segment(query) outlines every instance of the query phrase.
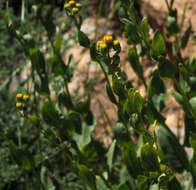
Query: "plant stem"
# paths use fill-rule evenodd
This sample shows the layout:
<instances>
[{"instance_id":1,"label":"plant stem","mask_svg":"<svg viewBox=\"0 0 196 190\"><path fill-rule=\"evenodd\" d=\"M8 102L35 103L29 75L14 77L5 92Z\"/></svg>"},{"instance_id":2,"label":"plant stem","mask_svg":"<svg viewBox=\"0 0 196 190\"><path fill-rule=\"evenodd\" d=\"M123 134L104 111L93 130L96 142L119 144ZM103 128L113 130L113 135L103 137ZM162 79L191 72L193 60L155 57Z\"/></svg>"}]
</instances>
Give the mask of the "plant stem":
<instances>
[{"instance_id":1,"label":"plant stem","mask_svg":"<svg viewBox=\"0 0 196 190\"><path fill-rule=\"evenodd\" d=\"M189 101L187 97L187 95L181 87L178 81L174 78L173 79L174 83L177 87L184 99L188 107L191 111L191 113L194 119L196 120L196 113Z\"/></svg>"},{"instance_id":2,"label":"plant stem","mask_svg":"<svg viewBox=\"0 0 196 190\"><path fill-rule=\"evenodd\" d=\"M105 78L107 82L111 92L112 92L113 96L115 100L115 104L117 105L117 101L115 97L114 93L111 86L108 76L101 62L99 62L99 64L103 72L104 72Z\"/></svg>"},{"instance_id":3,"label":"plant stem","mask_svg":"<svg viewBox=\"0 0 196 190\"><path fill-rule=\"evenodd\" d=\"M184 4L183 12L182 17L181 23L180 26L181 30L183 28L185 17L185 15L189 1L190 0L186 0Z\"/></svg>"},{"instance_id":4,"label":"plant stem","mask_svg":"<svg viewBox=\"0 0 196 190\"><path fill-rule=\"evenodd\" d=\"M17 126L18 140L19 147L21 147L22 143L21 137L21 133L20 126Z\"/></svg>"},{"instance_id":5,"label":"plant stem","mask_svg":"<svg viewBox=\"0 0 196 190\"><path fill-rule=\"evenodd\" d=\"M64 79L65 89L68 96L70 102L73 108L73 104L71 96L68 85L66 78L64 76Z\"/></svg>"},{"instance_id":6,"label":"plant stem","mask_svg":"<svg viewBox=\"0 0 196 190\"><path fill-rule=\"evenodd\" d=\"M169 11L170 11L170 7L168 1L169 0L165 0L165 2Z\"/></svg>"}]
</instances>

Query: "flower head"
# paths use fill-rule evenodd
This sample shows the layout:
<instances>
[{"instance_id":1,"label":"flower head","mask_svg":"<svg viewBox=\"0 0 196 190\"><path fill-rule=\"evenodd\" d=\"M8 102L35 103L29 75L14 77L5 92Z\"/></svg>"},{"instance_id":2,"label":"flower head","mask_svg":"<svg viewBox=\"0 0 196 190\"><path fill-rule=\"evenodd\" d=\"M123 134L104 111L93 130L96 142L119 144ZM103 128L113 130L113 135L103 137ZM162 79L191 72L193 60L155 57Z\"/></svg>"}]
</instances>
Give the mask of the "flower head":
<instances>
[{"instance_id":1,"label":"flower head","mask_svg":"<svg viewBox=\"0 0 196 190\"><path fill-rule=\"evenodd\" d=\"M18 100L22 99L23 96L22 93L18 93L16 96L16 97Z\"/></svg>"},{"instance_id":2,"label":"flower head","mask_svg":"<svg viewBox=\"0 0 196 190\"><path fill-rule=\"evenodd\" d=\"M71 5L74 5L76 3L74 2L76 1L73 0L69 1L70 6Z\"/></svg>"},{"instance_id":3,"label":"flower head","mask_svg":"<svg viewBox=\"0 0 196 190\"><path fill-rule=\"evenodd\" d=\"M76 3L76 7L81 7L82 5L80 3Z\"/></svg>"},{"instance_id":4,"label":"flower head","mask_svg":"<svg viewBox=\"0 0 196 190\"><path fill-rule=\"evenodd\" d=\"M113 37L111 36L104 36L104 39L105 43L109 43L112 42Z\"/></svg>"},{"instance_id":5,"label":"flower head","mask_svg":"<svg viewBox=\"0 0 196 190\"><path fill-rule=\"evenodd\" d=\"M24 95L23 98L23 100L27 101L28 99L29 101L29 95Z\"/></svg>"},{"instance_id":6,"label":"flower head","mask_svg":"<svg viewBox=\"0 0 196 190\"><path fill-rule=\"evenodd\" d=\"M71 10L75 13L77 13L79 9L78 8L74 8Z\"/></svg>"},{"instance_id":7,"label":"flower head","mask_svg":"<svg viewBox=\"0 0 196 190\"><path fill-rule=\"evenodd\" d=\"M64 6L64 8L69 8L70 6L69 2L68 4L67 2Z\"/></svg>"},{"instance_id":8,"label":"flower head","mask_svg":"<svg viewBox=\"0 0 196 190\"><path fill-rule=\"evenodd\" d=\"M119 41L118 40L114 40L113 43L114 47L115 46L119 45Z\"/></svg>"},{"instance_id":9,"label":"flower head","mask_svg":"<svg viewBox=\"0 0 196 190\"><path fill-rule=\"evenodd\" d=\"M105 43L101 43L100 45L100 49L103 50L105 50L107 48L107 44Z\"/></svg>"},{"instance_id":10,"label":"flower head","mask_svg":"<svg viewBox=\"0 0 196 190\"><path fill-rule=\"evenodd\" d=\"M16 105L17 108L22 108L22 103L21 102L17 102Z\"/></svg>"}]
</instances>

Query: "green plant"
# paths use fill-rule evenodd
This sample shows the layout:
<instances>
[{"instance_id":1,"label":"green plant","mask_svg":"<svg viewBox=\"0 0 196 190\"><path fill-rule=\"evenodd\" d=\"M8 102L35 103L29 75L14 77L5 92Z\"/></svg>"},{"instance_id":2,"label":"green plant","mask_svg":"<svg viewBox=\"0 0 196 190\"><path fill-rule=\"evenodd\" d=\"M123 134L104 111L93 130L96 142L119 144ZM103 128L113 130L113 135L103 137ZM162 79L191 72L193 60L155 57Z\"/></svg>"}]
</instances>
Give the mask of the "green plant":
<instances>
[{"instance_id":1,"label":"green plant","mask_svg":"<svg viewBox=\"0 0 196 190\"><path fill-rule=\"evenodd\" d=\"M104 74L106 82L106 91L109 99L118 108L118 120L113 129L113 137L111 145L107 148L91 135L97 125L90 108L91 98L88 93L84 94L86 100L73 97L69 90L69 84L72 79L75 65L72 55L66 65L61 57L62 37L55 34L54 23L48 19L49 14L44 14L42 2L36 2L37 9L36 16L46 32L49 51L49 58L46 57L37 38L27 31L18 30L15 24L10 22L9 14L5 14L5 20L9 32L19 41L31 63L31 70L32 88L27 92L16 94L18 112L22 120L22 126L18 126L18 133L13 137L8 133L0 133L5 145L0 151L5 152L9 150L13 165L8 169L17 171L17 175L12 180L4 182L2 188L11 189L15 184L15 189L64 189L121 190L135 189L139 190L158 189L168 190L179 189L192 189L196 187L195 155L189 160L184 148L191 146L195 152L196 136L194 127L196 118L195 79L196 58L184 59L181 54L181 50L186 47L192 31L190 25L181 38L177 20L177 10L173 10L173 2L167 4L169 12L167 27L168 35L175 37L172 54L175 60L168 60L165 41L159 30L155 32L151 42L150 37L150 29L145 18L140 21L132 0L123 0L120 5L122 12L120 20L125 26L124 35L130 45L127 57L131 66L146 89L147 97L142 97L137 89L132 85L127 76L120 66L120 57L121 47L120 42L112 36L104 36L103 40L97 42L89 38L81 29L83 18L81 14L82 5L74 1L67 2L64 7L67 17L75 24L77 31L77 37L79 44L90 51L91 59L99 64ZM174 97L185 113L185 130L184 145L180 144L178 139L165 123L165 119L161 113L166 106L166 93L165 80L171 80L175 86L177 90L168 90ZM145 79L141 60L146 54L150 55L152 61L157 64L157 69L151 74L149 83ZM53 90L56 96L56 101L52 101L50 95Z\"/></svg>"}]
</instances>

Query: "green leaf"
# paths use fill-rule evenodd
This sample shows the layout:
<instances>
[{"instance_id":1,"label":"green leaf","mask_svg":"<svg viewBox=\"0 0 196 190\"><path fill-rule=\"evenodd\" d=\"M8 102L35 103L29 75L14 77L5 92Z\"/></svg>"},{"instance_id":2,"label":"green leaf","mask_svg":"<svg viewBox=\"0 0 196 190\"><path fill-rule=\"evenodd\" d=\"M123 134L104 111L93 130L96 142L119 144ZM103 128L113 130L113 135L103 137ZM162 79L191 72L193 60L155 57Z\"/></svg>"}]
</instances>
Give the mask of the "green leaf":
<instances>
[{"instance_id":1,"label":"green leaf","mask_svg":"<svg viewBox=\"0 0 196 190\"><path fill-rule=\"evenodd\" d=\"M119 186L117 190L130 190L130 188L126 185L128 184L123 184L119 185Z\"/></svg>"},{"instance_id":2,"label":"green leaf","mask_svg":"<svg viewBox=\"0 0 196 190\"><path fill-rule=\"evenodd\" d=\"M165 80L173 78L176 72L176 68L175 67L168 59L161 57L160 56L159 61L158 68L160 76L163 80Z\"/></svg>"},{"instance_id":3,"label":"green leaf","mask_svg":"<svg viewBox=\"0 0 196 190\"><path fill-rule=\"evenodd\" d=\"M143 145L141 149L141 163L143 168L148 171L158 171L159 173L160 169L159 163L158 159L158 156L153 146L147 143L148 144Z\"/></svg>"},{"instance_id":4,"label":"green leaf","mask_svg":"<svg viewBox=\"0 0 196 190\"><path fill-rule=\"evenodd\" d=\"M70 112L68 118L69 116L70 121L71 120L75 127L75 131L79 134L83 133L82 132L82 120L80 114L76 112Z\"/></svg>"},{"instance_id":5,"label":"green leaf","mask_svg":"<svg viewBox=\"0 0 196 190\"><path fill-rule=\"evenodd\" d=\"M131 176L136 179L137 177L141 172L140 164L138 159L137 156L133 142L130 141L125 144L124 143L123 155L123 159L126 165L128 171Z\"/></svg>"},{"instance_id":6,"label":"green leaf","mask_svg":"<svg viewBox=\"0 0 196 190\"><path fill-rule=\"evenodd\" d=\"M109 98L112 103L116 104L116 99L112 91L112 90L109 86L108 82L106 82L106 91Z\"/></svg>"},{"instance_id":7,"label":"green leaf","mask_svg":"<svg viewBox=\"0 0 196 190\"><path fill-rule=\"evenodd\" d=\"M49 190L55 190L55 185L54 187L53 183L49 177L47 170L48 169L44 166L42 166L41 170L41 174L40 178L43 186L44 186L44 189Z\"/></svg>"},{"instance_id":8,"label":"green leaf","mask_svg":"<svg viewBox=\"0 0 196 190\"><path fill-rule=\"evenodd\" d=\"M82 117L88 125L92 125L93 123L93 115L90 109L90 97L88 97L87 101L81 102L83 101L78 102L75 106L75 111L76 111L81 114Z\"/></svg>"},{"instance_id":9,"label":"green leaf","mask_svg":"<svg viewBox=\"0 0 196 190\"><path fill-rule=\"evenodd\" d=\"M99 54L97 52L96 47L96 43L95 42L91 42L90 47L90 54L91 58L93 61L97 61L99 56Z\"/></svg>"},{"instance_id":10,"label":"green leaf","mask_svg":"<svg viewBox=\"0 0 196 190\"><path fill-rule=\"evenodd\" d=\"M192 32L192 24L190 23L187 29L182 37L181 42L181 47L182 49L186 48L188 42L191 34Z\"/></svg>"},{"instance_id":11,"label":"green leaf","mask_svg":"<svg viewBox=\"0 0 196 190\"><path fill-rule=\"evenodd\" d=\"M73 54L70 54L69 57L68 61L66 74L67 76L66 75L68 82L70 82L73 76L75 69L77 65L77 62L75 62Z\"/></svg>"},{"instance_id":12,"label":"green leaf","mask_svg":"<svg viewBox=\"0 0 196 190\"><path fill-rule=\"evenodd\" d=\"M189 117L191 117L191 113L190 112L189 107L184 99L182 95L177 92L173 90L170 90L168 91L175 99L182 107L185 113L188 114Z\"/></svg>"},{"instance_id":13,"label":"green leaf","mask_svg":"<svg viewBox=\"0 0 196 190\"><path fill-rule=\"evenodd\" d=\"M79 174L82 179L85 183L86 184L90 187L91 190L97 190L96 186L96 182L95 175L84 165L80 165L78 166L79 172Z\"/></svg>"},{"instance_id":14,"label":"green leaf","mask_svg":"<svg viewBox=\"0 0 196 190\"><path fill-rule=\"evenodd\" d=\"M59 37L58 37L54 44L55 49L60 55L61 51L60 53L62 43L63 41L63 37L61 36Z\"/></svg>"},{"instance_id":15,"label":"green leaf","mask_svg":"<svg viewBox=\"0 0 196 190\"><path fill-rule=\"evenodd\" d=\"M84 121L82 124L82 134L79 134L75 133L73 137L73 138L75 141L80 151L81 150L85 147L83 146L85 146L90 143L91 139L91 135L93 131L95 128L96 124L95 122L91 125L86 125L86 124Z\"/></svg>"},{"instance_id":16,"label":"green leaf","mask_svg":"<svg viewBox=\"0 0 196 190\"><path fill-rule=\"evenodd\" d=\"M189 101L195 112L196 112L196 97L194 97L189 100Z\"/></svg>"},{"instance_id":17,"label":"green leaf","mask_svg":"<svg viewBox=\"0 0 196 190\"><path fill-rule=\"evenodd\" d=\"M178 34L180 30L178 24L177 18L178 18L177 14L177 10L172 10L171 12L170 10L169 16L167 18L167 23L166 28L167 26L167 31L169 34L170 35L177 35L177 32Z\"/></svg>"},{"instance_id":18,"label":"green leaf","mask_svg":"<svg viewBox=\"0 0 196 190\"><path fill-rule=\"evenodd\" d=\"M148 45L150 45L149 38L149 30L150 32L149 27L147 21L146 17L145 19L144 17L141 24L142 32L142 34L144 42Z\"/></svg>"},{"instance_id":19,"label":"green leaf","mask_svg":"<svg viewBox=\"0 0 196 190\"><path fill-rule=\"evenodd\" d=\"M190 78L189 74L184 72L184 71L180 69L179 76L180 74L179 78L179 82L181 87L186 93L190 92L191 89L189 83L190 85Z\"/></svg>"},{"instance_id":20,"label":"green leaf","mask_svg":"<svg viewBox=\"0 0 196 190\"><path fill-rule=\"evenodd\" d=\"M105 155L106 151L104 146L104 144L97 140L93 140L92 138L91 142L83 147L82 150L80 150L81 155L80 160L82 162L87 163L92 166L96 164L98 161L101 165L102 161L106 160L105 159L105 156L101 157L99 156L101 155Z\"/></svg>"},{"instance_id":21,"label":"green leaf","mask_svg":"<svg viewBox=\"0 0 196 190\"><path fill-rule=\"evenodd\" d=\"M115 149L116 144L116 140L113 140L112 145L111 143L110 147L108 151L107 158L107 164L109 168L110 173L111 172L113 167L113 161Z\"/></svg>"},{"instance_id":22,"label":"green leaf","mask_svg":"<svg viewBox=\"0 0 196 190\"><path fill-rule=\"evenodd\" d=\"M184 141L184 145L190 147L190 145L189 141L191 133L196 133L196 126L195 119L191 117L188 117L187 113L185 113L184 123L185 125L185 134Z\"/></svg>"},{"instance_id":23,"label":"green leaf","mask_svg":"<svg viewBox=\"0 0 196 190\"><path fill-rule=\"evenodd\" d=\"M147 176L139 175L137 179L137 190L149 190L150 182L149 183L149 178Z\"/></svg>"},{"instance_id":24,"label":"green leaf","mask_svg":"<svg viewBox=\"0 0 196 190\"><path fill-rule=\"evenodd\" d=\"M195 148L195 142L194 143L194 154L190 162L191 171L193 182L194 188L196 188L196 157L195 150L196 146ZM196 140L195 136L196 136L195 134L194 136L194 141Z\"/></svg>"},{"instance_id":25,"label":"green leaf","mask_svg":"<svg viewBox=\"0 0 196 190\"><path fill-rule=\"evenodd\" d=\"M178 140L174 134L163 126L160 126L158 129L157 137L161 147L166 157L168 162L170 163L171 167L175 169L176 171L181 173L182 172L185 170L188 170L189 172L189 162L185 151L183 147L179 144Z\"/></svg>"},{"instance_id":26,"label":"green leaf","mask_svg":"<svg viewBox=\"0 0 196 190\"><path fill-rule=\"evenodd\" d=\"M42 106L40 111L44 120L48 125L57 126L59 125L60 119L59 115L54 105L51 101L47 101L49 102L44 103Z\"/></svg>"},{"instance_id":27,"label":"green leaf","mask_svg":"<svg viewBox=\"0 0 196 190\"><path fill-rule=\"evenodd\" d=\"M132 88L128 90L128 93L126 101L123 106L124 113L125 111L129 114L136 113L141 113L143 107L145 102L144 98L142 97L137 89L133 88Z\"/></svg>"},{"instance_id":28,"label":"green leaf","mask_svg":"<svg viewBox=\"0 0 196 190\"><path fill-rule=\"evenodd\" d=\"M101 177L96 175L96 185L98 190L101 190L99 189L104 190L108 190L108 189L105 183Z\"/></svg>"},{"instance_id":29,"label":"green leaf","mask_svg":"<svg viewBox=\"0 0 196 190\"><path fill-rule=\"evenodd\" d=\"M28 118L28 120L35 126L39 126L40 122L40 118L35 115L30 115L29 113Z\"/></svg>"},{"instance_id":30,"label":"green leaf","mask_svg":"<svg viewBox=\"0 0 196 190\"><path fill-rule=\"evenodd\" d=\"M153 38L151 46L150 53L151 56L154 60L159 61L160 56L161 57L165 57L166 55L166 49L164 39L159 31L156 31L155 35L154 33L154 38Z\"/></svg>"},{"instance_id":31,"label":"green leaf","mask_svg":"<svg viewBox=\"0 0 196 190\"><path fill-rule=\"evenodd\" d=\"M90 46L90 41L86 34L84 32L80 31L78 31L78 40L81 46L86 47L84 48L89 48Z\"/></svg>"},{"instance_id":32,"label":"green leaf","mask_svg":"<svg viewBox=\"0 0 196 190\"><path fill-rule=\"evenodd\" d=\"M117 141L123 142L125 141L129 141L130 139L129 134L128 136L126 128L122 123L118 122L117 122L115 126L114 125L113 129L114 135L116 140L117 138Z\"/></svg>"},{"instance_id":33,"label":"green leaf","mask_svg":"<svg viewBox=\"0 0 196 190\"><path fill-rule=\"evenodd\" d=\"M179 189L177 190L182 190L182 188L180 182L177 180L175 176L174 176L171 178L170 179L168 183L168 190L172 190L177 189L175 190Z\"/></svg>"},{"instance_id":34,"label":"green leaf","mask_svg":"<svg viewBox=\"0 0 196 190\"><path fill-rule=\"evenodd\" d=\"M166 99L166 89L163 81L160 78L159 73L157 70L153 72L150 78L150 82L148 84L148 99L152 101L157 110L160 111L165 107Z\"/></svg>"},{"instance_id":35,"label":"green leaf","mask_svg":"<svg viewBox=\"0 0 196 190\"><path fill-rule=\"evenodd\" d=\"M138 56L135 48L130 48L128 54L128 58L131 66L140 79L143 79L143 69L139 61L139 57Z\"/></svg>"},{"instance_id":36,"label":"green leaf","mask_svg":"<svg viewBox=\"0 0 196 190\"><path fill-rule=\"evenodd\" d=\"M159 190L159 188L158 184L155 184L151 185L149 190Z\"/></svg>"},{"instance_id":37,"label":"green leaf","mask_svg":"<svg viewBox=\"0 0 196 190\"><path fill-rule=\"evenodd\" d=\"M69 96L64 92L60 92L58 95L58 103L60 106L64 106L68 109L72 109L73 107L72 103Z\"/></svg>"},{"instance_id":38,"label":"green leaf","mask_svg":"<svg viewBox=\"0 0 196 190\"><path fill-rule=\"evenodd\" d=\"M161 113L157 111L157 109L153 106L155 105L151 103L153 102L148 101L148 102L144 108L143 111L144 114L147 115L147 116L149 123L153 124L156 120L157 121L162 124L166 123L165 122L165 118L161 115Z\"/></svg>"},{"instance_id":39,"label":"green leaf","mask_svg":"<svg viewBox=\"0 0 196 190\"><path fill-rule=\"evenodd\" d=\"M38 92L44 95L49 95L48 78L48 76L46 72L45 65L45 61L43 53L40 50L37 43L36 43L33 38L30 34L26 34L23 36L24 40L24 50L27 56L29 56L30 59L32 63L32 67L34 71L35 70L39 76L40 80L40 84L38 89L37 87Z\"/></svg>"},{"instance_id":40,"label":"green leaf","mask_svg":"<svg viewBox=\"0 0 196 190\"><path fill-rule=\"evenodd\" d=\"M123 85L121 80L119 79L118 78L115 74L112 76L112 86L114 93L116 93L118 96L123 97L124 95L124 85Z\"/></svg>"},{"instance_id":41,"label":"green leaf","mask_svg":"<svg viewBox=\"0 0 196 190\"><path fill-rule=\"evenodd\" d=\"M60 76L58 75L64 76L66 74L67 68L67 67L57 55L52 55L54 56L50 57L49 61L51 65L52 69L52 71L55 75L56 76Z\"/></svg>"},{"instance_id":42,"label":"green leaf","mask_svg":"<svg viewBox=\"0 0 196 190\"><path fill-rule=\"evenodd\" d=\"M189 140L190 144L196 154L196 133L191 132L190 135Z\"/></svg>"},{"instance_id":43,"label":"green leaf","mask_svg":"<svg viewBox=\"0 0 196 190\"><path fill-rule=\"evenodd\" d=\"M8 147L9 145L10 152L14 160L20 167L26 171L31 171L35 166L35 161L33 155L29 154L31 153L27 151L29 150L24 150L15 145L13 141L10 141Z\"/></svg>"}]
</instances>

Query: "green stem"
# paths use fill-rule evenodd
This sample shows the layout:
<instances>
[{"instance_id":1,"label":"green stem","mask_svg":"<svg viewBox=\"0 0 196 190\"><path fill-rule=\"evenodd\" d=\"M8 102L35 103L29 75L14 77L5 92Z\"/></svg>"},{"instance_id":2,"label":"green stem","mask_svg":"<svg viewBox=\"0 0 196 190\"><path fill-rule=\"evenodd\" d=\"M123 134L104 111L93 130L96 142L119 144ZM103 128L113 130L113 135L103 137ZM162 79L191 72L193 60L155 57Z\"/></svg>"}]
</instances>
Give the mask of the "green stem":
<instances>
[{"instance_id":1,"label":"green stem","mask_svg":"<svg viewBox=\"0 0 196 190\"><path fill-rule=\"evenodd\" d=\"M169 11L170 11L170 7L168 1L169 0L165 0L165 2Z\"/></svg>"},{"instance_id":2,"label":"green stem","mask_svg":"<svg viewBox=\"0 0 196 190\"><path fill-rule=\"evenodd\" d=\"M22 145L21 134L20 126L17 126L18 140L19 147L23 146Z\"/></svg>"},{"instance_id":3,"label":"green stem","mask_svg":"<svg viewBox=\"0 0 196 190\"><path fill-rule=\"evenodd\" d=\"M137 74L139 78L141 78L142 81L145 87L145 88L147 92L147 85L143 74L143 70L142 68L141 73L137 72L139 73L135 73ZM134 45L134 49L137 56L139 56L137 54L137 50L136 45ZM139 61L138 62L140 65ZM138 58L139 60L139 57ZM140 77L140 75L141 75L141 76Z\"/></svg>"},{"instance_id":4,"label":"green stem","mask_svg":"<svg viewBox=\"0 0 196 190\"><path fill-rule=\"evenodd\" d=\"M180 27L182 29L184 25L185 15L187 8L187 6L189 2L189 0L186 0L184 4L183 13L181 22Z\"/></svg>"},{"instance_id":5,"label":"green stem","mask_svg":"<svg viewBox=\"0 0 196 190\"><path fill-rule=\"evenodd\" d=\"M187 95L181 87L178 81L174 78L173 79L174 83L177 87L184 99L188 107L191 111L191 113L194 119L196 120L196 113L189 101L189 98L188 100Z\"/></svg>"},{"instance_id":6,"label":"green stem","mask_svg":"<svg viewBox=\"0 0 196 190\"><path fill-rule=\"evenodd\" d=\"M64 63L59 53L57 52L55 46L54 48L54 44L50 35L48 32L48 31L41 17L40 18L40 19L47 33L48 38L52 48L54 55L55 55L59 58L57 59L62 63L60 64L64 64ZM67 81L66 77L63 76L63 77L65 84L65 89L70 101L70 102L72 105L73 106L72 100L69 90ZM77 19L76 21L74 16L74 20L77 24ZM77 27L78 29L78 26L76 23Z\"/></svg>"},{"instance_id":7,"label":"green stem","mask_svg":"<svg viewBox=\"0 0 196 190\"><path fill-rule=\"evenodd\" d=\"M113 96L115 100L115 104L117 105L117 101L115 97L114 93L111 86L108 76L101 62L99 62L99 64L105 76L105 78L107 82L111 92L112 92Z\"/></svg>"},{"instance_id":8,"label":"green stem","mask_svg":"<svg viewBox=\"0 0 196 190\"><path fill-rule=\"evenodd\" d=\"M71 96L68 85L66 78L64 76L64 79L65 89L68 96L70 102L73 108L73 104Z\"/></svg>"},{"instance_id":9,"label":"green stem","mask_svg":"<svg viewBox=\"0 0 196 190\"><path fill-rule=\"evenodd\" d=\"M22 0L22 4L21 15L21 21L23 22L24 21L25 13L25 0Z\"/></svg>"}]
</instances>

